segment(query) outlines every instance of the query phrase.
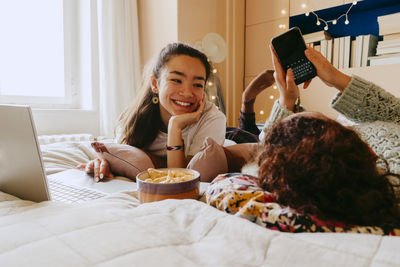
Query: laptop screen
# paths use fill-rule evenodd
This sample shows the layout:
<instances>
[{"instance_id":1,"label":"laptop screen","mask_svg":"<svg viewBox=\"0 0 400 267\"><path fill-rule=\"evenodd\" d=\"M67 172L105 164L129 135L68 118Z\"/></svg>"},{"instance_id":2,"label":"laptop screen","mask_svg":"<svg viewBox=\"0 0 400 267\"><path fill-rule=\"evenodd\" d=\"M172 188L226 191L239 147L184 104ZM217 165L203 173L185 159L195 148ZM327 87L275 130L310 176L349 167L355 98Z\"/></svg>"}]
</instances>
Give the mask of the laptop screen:
<instances>
[{"instance_id":1,"label":"laptop screen","mask_svg":"<svg viewBox=\"0 0 400 267\"><path fill-rule=\"evenodd\" d=\"M33 119L31 110L29 106L11 105L0 105L0 123L1 127L0 136L0 191L14 195L22 199L29 200L37 202L49 200L49 196L46 178L42 161L40 149L37 138L35 125Z\"/></svg>"}]
</instances>

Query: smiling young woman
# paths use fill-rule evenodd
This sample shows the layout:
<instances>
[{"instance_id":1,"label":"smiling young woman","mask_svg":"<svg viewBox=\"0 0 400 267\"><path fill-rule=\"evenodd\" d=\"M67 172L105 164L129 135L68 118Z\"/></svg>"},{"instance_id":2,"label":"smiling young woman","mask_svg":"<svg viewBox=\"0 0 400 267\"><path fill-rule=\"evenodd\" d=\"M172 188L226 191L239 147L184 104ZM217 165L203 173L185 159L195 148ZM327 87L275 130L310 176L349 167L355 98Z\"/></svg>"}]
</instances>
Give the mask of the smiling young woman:
<instances>
[{"instance_id":1,"label":"smiling young woman","mask_svg":"<svg viewBox=\"0 0 400 267\"><path fill-rule=\"evenodd\" d=\"M162 49L157 57L146 66L142 80L141 95L121 116L116 129L116 133L118 142L140 148L154 158L161 159L167 167L185 167L192 157L199 151L206 137L210 137L222 145L225 139L226 123L226 117L215 105L206 100L204 91L211 67L205 55L189 45L181 43L171 43ZM87 172L94 172L95 176L101 174L108 176L112 175L106 162L102 161L94 167L93 160L86 165Z\"/></svg>"}]
</instances>

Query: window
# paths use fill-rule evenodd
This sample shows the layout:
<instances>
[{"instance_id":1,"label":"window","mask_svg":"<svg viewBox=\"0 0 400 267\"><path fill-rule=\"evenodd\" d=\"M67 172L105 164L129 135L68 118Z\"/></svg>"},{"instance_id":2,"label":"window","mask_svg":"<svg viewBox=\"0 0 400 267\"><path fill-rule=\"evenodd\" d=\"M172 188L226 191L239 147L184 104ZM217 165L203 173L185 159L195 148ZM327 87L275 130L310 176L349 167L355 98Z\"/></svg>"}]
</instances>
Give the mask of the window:
<instances>
[{"instance_id":1,"label":"window","mask_svg":"<svg viewBox=\"0 0 400 267\"><path fill-rule=\"evenodd\" d=\"M33 107L46 108L80 108L81 84L79 79L81 70L82 60L79 56L79 34L77 22L77 2L70 0L0 0L0 34L1 38L0 47L0 103L28 104Z\"/></svg>"}]
</instances>

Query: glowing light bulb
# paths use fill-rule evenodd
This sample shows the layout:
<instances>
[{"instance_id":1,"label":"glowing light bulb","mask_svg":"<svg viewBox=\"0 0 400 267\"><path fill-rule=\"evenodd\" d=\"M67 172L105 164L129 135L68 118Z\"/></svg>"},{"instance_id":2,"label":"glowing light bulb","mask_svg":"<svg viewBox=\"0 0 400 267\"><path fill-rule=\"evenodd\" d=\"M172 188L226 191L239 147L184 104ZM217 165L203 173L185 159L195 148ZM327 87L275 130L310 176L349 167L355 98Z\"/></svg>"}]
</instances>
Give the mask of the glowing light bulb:
<instances>
[{"instance_id":1,"label":"glowing light bulb","mask_svg":"<svg viewBox=\"0 0 400 267\"><path fill-rule=\"evenodd\" d=\"M213 94L211 97L212 100L215 100L216 98Z\"/></svg>"},{"instance_id":2,"label":"glowing light bulb","mask_svg":"<svg viewBox=\"0 0 400 267\"><path fill-rule=\"evenodd\" d=\"M324 28L325 32L326 31L328 30L328 26L326 25Z\"/></svg>"},{"instance_id":3,"label":"glowing light bulb","mask_svg":"<svg viewBox=\"0 0 400 267\"><path fill-rule=\"evenodd\" d=\"M317 20L316 25L320 26L319 25L322 23L318 20Z\"/></svg>"},{"instance_id":4,"label":"glowing light bulb","mask_svg":"<svg viewBox=\"0 0 400 267\"><path fill-rule=\"evenodd\" d=\"M283 29L287 26L284 24L280 24L279 27L281 29Z\"/></svg>"},{"instance_id":5,"label":"glowing light bulb","mask_svg":"<svg viewBox=\"0 0 400 267\"><path fill-rule=\"evenodd\" d=\"M217 69L215 67L212 71L213 73L217 73Z\"/></svg>"},{"instance_id":6,"label":"glowing light bulb","mask_svg":"<svg viewBox=\"0 0 400 267\"><path fill-rule=\"evenodd\" d=\"M273 89L275 89L276 91L277 87L276 84L275 86L274 84Z\"/></svg>"},{"instance_id":7,"label":"glowing light bulb","mask_svg":"<svg viewBox=\"0 0 400 267\"><path fill-rule=\"evenodd\" d=\"M212 86L213 84L210 80L208 83L208 86Z\"/></svg>"},{"instance_id":8,"label":"glowing light bulb","mask_svg":"<svg viewBox=\"0 0 400 267\"><path fill-rule=\"evenodd\" d=\"M271 96L268 98L273 99L274 99L274 96L273 95L269 95Z\"/></svg>"},{"instance_id":9,"label":"glowing light bulb","mask_svg":"<svg viewBox=\"0 0 400 267\"><path fill-rule=\"evenodd\" d=\"M305 3L302 3L301 6L304 10L307 6Z\"/></svg>"},{"instance_id":10,"label":"glowing light bulb","mask_svg":"<svg viewBox=\"0 0 400 267\"><path fill-rule=\"evenodd\" d=\"M345 21L346 26L348 23L349 25L349 20L347 18Z\"/></svg>"},{"instance_id":11,"label":"glowing light bulb","mask_svg":"<svg viewBox=\"0 0 400 267\"><path fill-rule=\"evenodd\" d=\"M283 9L281 10L281 14L284 14L282 15L286 14L286 10L284 9Z\"/></svg>"},{"instance_id":12,"label":"glowing light bulb","mask_svg":"<svg viewBox=\"0 0 400 267\"><path fill-rule=\"evenodd\" d=\"M336 25L337 24L337 20L336 19L332 21L332 24Z\"/></svg>"},{"instance_id":13,"label":"glowing light bulb","mask_svg":"<svg viewBox=\"0 0 400 267\"><path fill-rule=\"evenodd\" d=\"M311 13L307 12L306 11L305 16L309 16L309 14Z\"/></svg>"},{"instance_id":14,"label":"glowing light bulb","mask_svg":"<svg viewBox=\"0 0 400 267\"><path fill-rule=\"evenodd\" d=\"M357 1L353 1L353 5L356 5L357 3Z\"/></svg>"},{"instance_id":15,"label":"glowing light bulb","mask_svg":"<svg viewBox=\"0 0 400 267\"><path fill-rule=\"evenodd\" d=\"M261 115L265 114L264 113L263 109L262 111L261 109L259 113L261 114L259 115Z\"/></svg>"}]
</instances>

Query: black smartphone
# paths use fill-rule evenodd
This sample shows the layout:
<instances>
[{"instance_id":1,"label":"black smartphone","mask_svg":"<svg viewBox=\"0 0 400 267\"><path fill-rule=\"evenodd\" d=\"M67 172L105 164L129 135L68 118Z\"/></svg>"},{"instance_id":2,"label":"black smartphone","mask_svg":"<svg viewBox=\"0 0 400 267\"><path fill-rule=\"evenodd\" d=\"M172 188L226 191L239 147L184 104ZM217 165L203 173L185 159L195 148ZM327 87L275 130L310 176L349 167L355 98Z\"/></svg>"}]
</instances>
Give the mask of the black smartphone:
<instances>
[{"instance_id":1,"label":"black smartphone","mask_svg":"<svg viewBox=\"0 0 400 267\"><path fill-rule=\"evenodd\" d=\"M272 38L271 42L280 63L285 72L290 68L292 68L294 74L295 82L297 85L302 83L315 77L316 76L316 72L315 68L311 62L307 58L304 53L306 49L306 45L301 32L298 27L294 27L283 33L273 38Z\"/></svg>"}]
</instances>

